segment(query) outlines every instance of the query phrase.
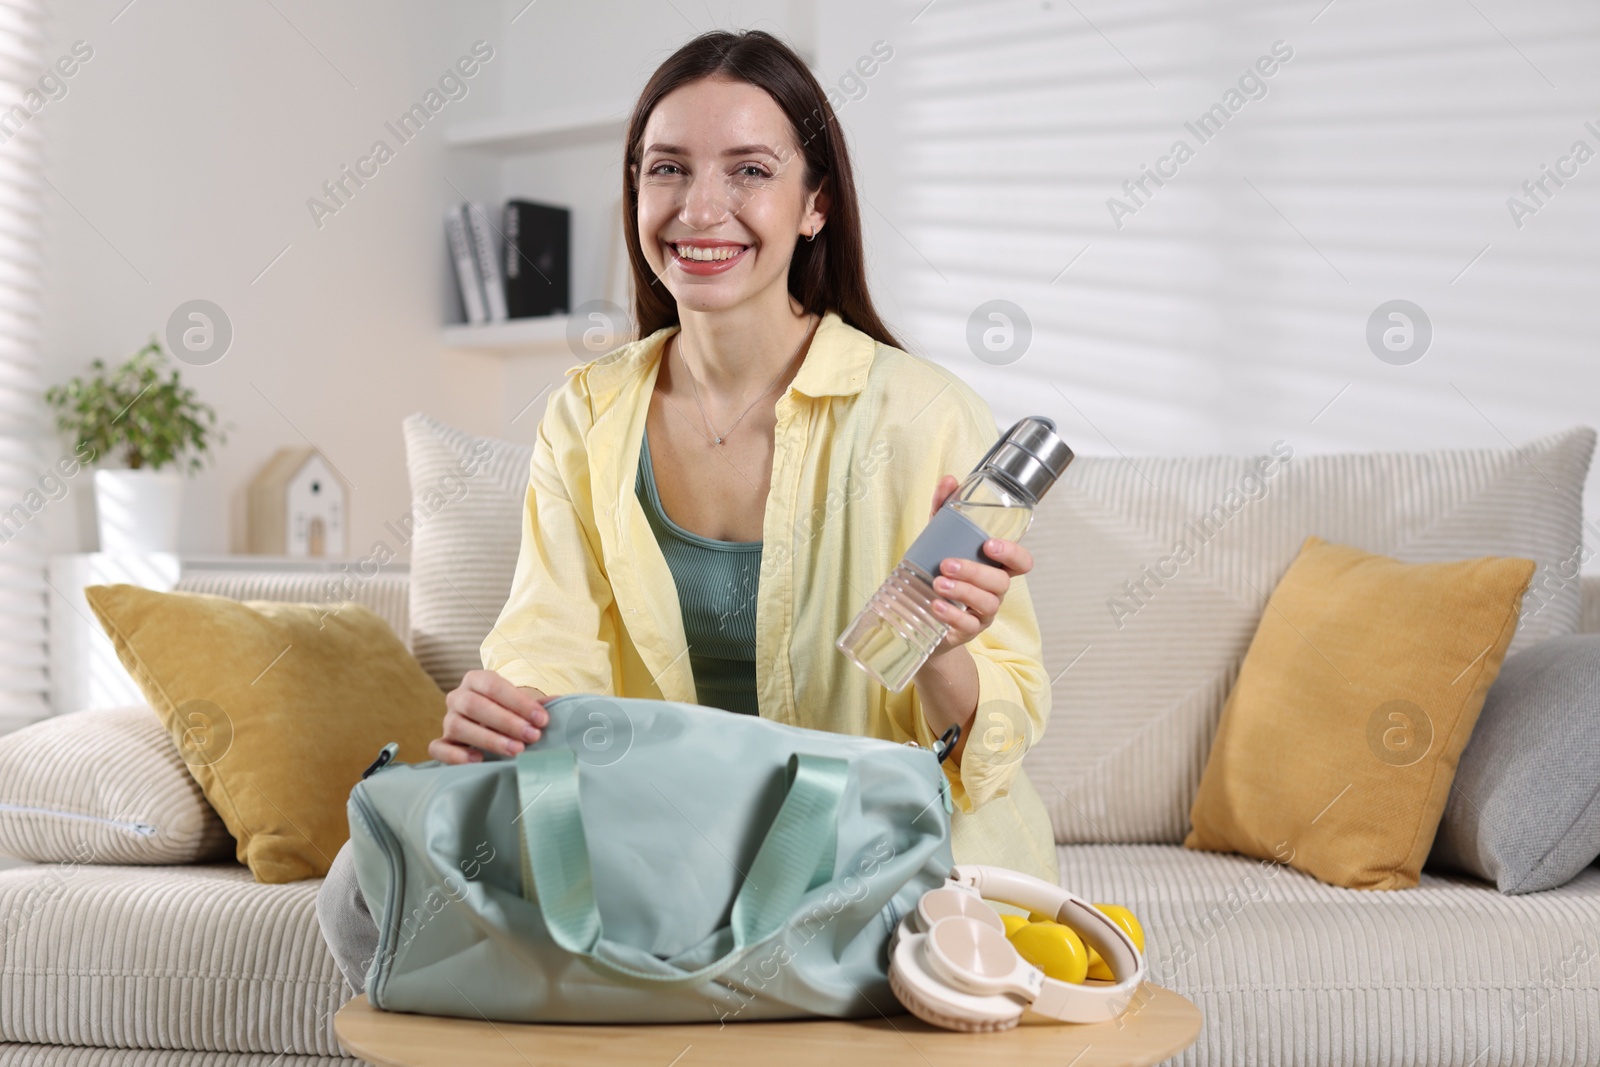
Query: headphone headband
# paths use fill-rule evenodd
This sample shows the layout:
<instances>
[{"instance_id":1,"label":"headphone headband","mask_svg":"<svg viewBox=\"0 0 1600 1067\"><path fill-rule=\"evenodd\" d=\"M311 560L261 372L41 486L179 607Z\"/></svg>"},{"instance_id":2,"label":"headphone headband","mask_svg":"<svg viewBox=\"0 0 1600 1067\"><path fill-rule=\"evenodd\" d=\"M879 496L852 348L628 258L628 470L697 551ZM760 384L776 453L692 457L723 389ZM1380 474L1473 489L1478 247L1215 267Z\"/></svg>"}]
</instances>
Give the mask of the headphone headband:
<instances>
[{"instance_id":1,"label":"headphone headband","mask_svg":"<svg viewBox=\"0 0 1600 1067\"><path fill-rule=\"evenodd\" d=\"M973 889L983 898L1004 902L1040 914L1053 916L1058 921L1073 928L1107 963L1113 974L1121 979L1113 987L1088 987L1096 993L1124 989L1129 999L1143 979L1144 965L1142 955L1124 931L1090 903L1062 888L1018 872L999 867L975 865L959 865L953 869L950 881ZM1131 977L1136 970L1140 973L1136 981Z\"/></svg>"},{"instance_id":2,"label":"headphone headband","mask_svg":"<svg viewBox=\"0 0 1600 1067\"><path fill-rule=\"evenodd\" d=\"M945 887L929 893L948 892L951 887L1052 917L1076 931L1105 960L1117 980L1111 984L1079 985L1045 977L1037 994L1026 1004L1006 994L980 995L954 988L924 961L928 933L918 909L907 915L891 952L891 985L906 1007L926 1021L949 1028L971 1030L998 1029L1015 1025L1026 1006L1039 1014L1069 1022L1092 1023L1118 1018L1127 1010L1146 975L1145 959L1126 932L1090 903L1060 887L1012 870L980 865L955 866ZM936 924L977 922L974 918L947 912Z\"/></svg>"}]
</instances>

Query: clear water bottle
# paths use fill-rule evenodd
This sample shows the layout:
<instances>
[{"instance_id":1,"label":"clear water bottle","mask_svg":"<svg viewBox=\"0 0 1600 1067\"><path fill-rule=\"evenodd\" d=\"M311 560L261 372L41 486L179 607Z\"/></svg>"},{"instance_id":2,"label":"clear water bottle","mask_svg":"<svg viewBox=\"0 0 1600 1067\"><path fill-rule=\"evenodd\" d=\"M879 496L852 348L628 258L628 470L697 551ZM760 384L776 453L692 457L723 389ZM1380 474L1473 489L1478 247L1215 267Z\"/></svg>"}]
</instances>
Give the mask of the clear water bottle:
<instances>
[{"instance_id":1,"label":"clear water bottle","mask_svg":"<svg viewBox=\"0 0 1600 1067\"><path fill-rule=\"evenodd\" d=\"M941 507L895 569L836 643L838 650L889 690L902 691L940 643L950 627L931 611L934 600L949 600L934 591L933 583L944 558L957 557L995 565L981 550L989 537L1018 541L1031 524L1034 508L1071 461L1074 454L1056 432L1052 419L1029 415L1007 430Z\"/></svg>"}]
</instances>

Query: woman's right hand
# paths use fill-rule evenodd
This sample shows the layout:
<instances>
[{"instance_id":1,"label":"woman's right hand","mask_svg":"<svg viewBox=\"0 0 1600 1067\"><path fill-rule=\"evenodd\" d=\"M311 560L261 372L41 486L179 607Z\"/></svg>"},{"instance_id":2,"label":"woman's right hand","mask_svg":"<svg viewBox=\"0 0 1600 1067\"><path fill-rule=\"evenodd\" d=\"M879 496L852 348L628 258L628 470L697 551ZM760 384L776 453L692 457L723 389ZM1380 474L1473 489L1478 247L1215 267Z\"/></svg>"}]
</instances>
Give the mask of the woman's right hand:
<instances>
[{"instance_id":1,"label":"woman's right hand","mask_svg":"<svg viewBox=\"0 0 1600 1067\"><path fill-rule=\"evenodd\" d=\"M542 702L550 698L536 688L515 686L495 671L479 669L466 672L459 687L447 694L442 736L428 743L430 756L447 765L481 761L485 750L515 756L528 744L538 740L550 720Z\"/></svg>"}]
</instances>

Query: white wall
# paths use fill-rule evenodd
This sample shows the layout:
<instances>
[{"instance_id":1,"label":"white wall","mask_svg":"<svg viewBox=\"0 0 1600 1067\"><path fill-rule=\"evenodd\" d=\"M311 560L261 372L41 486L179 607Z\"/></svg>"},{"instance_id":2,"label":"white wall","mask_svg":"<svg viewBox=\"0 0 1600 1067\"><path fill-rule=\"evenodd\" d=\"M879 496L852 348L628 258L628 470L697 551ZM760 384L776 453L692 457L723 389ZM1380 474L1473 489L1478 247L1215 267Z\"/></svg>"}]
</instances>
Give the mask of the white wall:
<instances>
[{"instance_id":1,"label":"white wall","mask_svg":"<svg viewBox=\"0 0 1600 1067\"><path fill-rule=\"evenodd\" d=\"M504 42L499 4L231 4L117 1L61 4L52 55L81 38L95 49L63 99L48 105L48 267L43 347L46 384L81 373L94 356L119 363L190 298L212 299L230 316L236 336L228 353L212 366L180 367L184 379L237 428L186 492L183 549L214 552L243 550L243 490L278 446L314 443L352 484L352 546L361 551L409 506L399 421L418 408L465 426L491 426L500 368L482 357L445 354L437 343L445 271L439 249L443 205L456 195L442 182L442 122L498 107L494 61L410 143L402 146L382 126L419 98L476 39ZM396 146L395 156L335 215L316 227L305 202L382 136ZM67 500L51 506L61 547L93 548L89 477L80 476Z\"/></svg>"},{"instance_id":2,"label":"white wall","mask_svg":"<svg viewBox=\"0 0 1600 1067\"><path fill-rule=\"evenodd\" d=\"M1084 454L1262 453L1280 438L1305 451L1507 447L1576 424L1600 425L1599 158L1588 163L1518 228L1506 200L1581 139L1600 152L1600 8L1585 2L1314 0L1246 4L1193 0L950 3L903 0L860 20L849 3L826 0L821 67L841 71L880 37L895 53L842 113L857 154L879 296L896 328L985 393L1002 425L1028 412L1051 415ZM1420 304L1436 330L1430 350L1410 366L1381 363L1364 340L1370 313L1394 297ZM1007 366L982 363L966 345L967 319L980 303L999 297L1021 306L1035 330L1030 348ZM1205 145L1184 129L1280 39L1294 55ZM1106 202L1182 136L1196 154L1117 228ZM1600 545L1600 469L1589 480L1590 543Z\"/></svg>"},{"instance_id":3,"label":"white wall","mask_svg":"<svg viewBox=\"0 0 1600 1067\"><path fill-rule=\"evenodd\" d=\"M208 367L179 366L184 380L234 425L214 461L187 486L182 549L199 552L244 551L245 486L279 446L314 443L355 487L350 513L351 555L366 555L377 540L409 555L383 523L404 516L409 503L399 422L418 409L472 431L531 441L543 404L528 404L575 359L446 350L438 328L461 315L443 248L442 210L462 195L497 201L514 194L574 206L574 298L600 295L610 220L601 216L620 183L620 141L510 162L488 153L445 149L444 128L461 120L612 103L625 110L655 66L691 35L719 26L764 27L805 44L813 28L805 0L719 5L716 22L705 7L634 1L558 4L508 0L218 4L195 0L69 0L58 6L50 56L86 40L95 54L40 116L48 135L47 268L42 377L48 386L82 373L95 356L120 363L188 299L212 299L231 317L236 336L226 357ZM380 138L399 144L384 130L480 38L496 50L479 75L335 215L316 225L305 201ZM95 547L90 479L84 475L40 517L63 552ZM42 441L41 464L67 452L68 441Z\"/></svg>"}]
</instances>

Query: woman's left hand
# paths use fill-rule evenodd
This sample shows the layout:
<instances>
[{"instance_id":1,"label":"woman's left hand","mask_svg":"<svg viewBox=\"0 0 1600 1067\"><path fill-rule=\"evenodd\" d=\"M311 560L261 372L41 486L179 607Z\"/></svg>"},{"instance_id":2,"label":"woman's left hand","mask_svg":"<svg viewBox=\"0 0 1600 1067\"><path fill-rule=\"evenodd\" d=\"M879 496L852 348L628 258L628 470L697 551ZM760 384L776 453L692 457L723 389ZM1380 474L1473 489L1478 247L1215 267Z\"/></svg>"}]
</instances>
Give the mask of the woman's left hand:
<instances>
[{"instance_id":1,"label":"woman's left hand","mask_svg":"<svg viewBox=\"0 0 1600 1067\"><path fill-rule=\"evenodd\" d=\"M936 657L968 642L991 625L1009 588L1011 578L1029 573L1033 564L1031 553L1017 542L991 538L983 547L982 552L999 565L988 565L969 559L950 557L942 561L939 575L935 579L935 593L954 604L934 600L934 615L949 626L948 632L932 654ZM944 475L936 487L930 512L930 520L943 503L961 484L954 475Z\"/></svg>"}]
</instances>

